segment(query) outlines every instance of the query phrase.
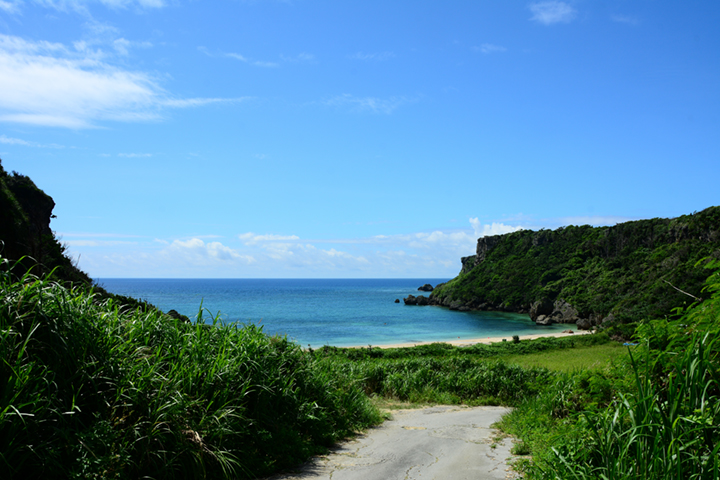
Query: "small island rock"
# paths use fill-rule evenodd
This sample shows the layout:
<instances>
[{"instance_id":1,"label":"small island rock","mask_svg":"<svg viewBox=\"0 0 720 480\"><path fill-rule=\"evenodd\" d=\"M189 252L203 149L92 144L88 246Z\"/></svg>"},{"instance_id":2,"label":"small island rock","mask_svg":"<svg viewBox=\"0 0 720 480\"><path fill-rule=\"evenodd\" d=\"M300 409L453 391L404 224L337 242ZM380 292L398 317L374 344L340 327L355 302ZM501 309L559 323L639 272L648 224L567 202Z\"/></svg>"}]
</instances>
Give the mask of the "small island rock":
<instances>
[{"instance_id":1,"label":"small island rock","mask_svg":"<svg viewBox=\"0 0 720 480\"><path fill-rule=\"evenodd\" d=\"M433 291L433 288L431 284L426 284L418 288L418 291L422 291L429 292Z\"/></svg>"}]
</instances>

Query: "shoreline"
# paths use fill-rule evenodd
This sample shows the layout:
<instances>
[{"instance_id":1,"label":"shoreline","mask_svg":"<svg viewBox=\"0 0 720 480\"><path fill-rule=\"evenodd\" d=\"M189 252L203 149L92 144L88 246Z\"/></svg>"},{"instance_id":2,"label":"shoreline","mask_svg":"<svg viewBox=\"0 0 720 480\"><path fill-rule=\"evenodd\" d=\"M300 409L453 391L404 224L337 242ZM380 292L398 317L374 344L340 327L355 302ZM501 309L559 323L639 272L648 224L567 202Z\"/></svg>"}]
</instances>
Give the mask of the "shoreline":
<instances>
[{"instance_id":1,"label":"shoreline","mask_svg":"<svg viewBox=\"0 0 720 480\"><path fill-rule=\"evenodd\" d=\"M430 341L412 342L378 345L370 345L374 348L388 349L389 348L405 348L436 343L446 343L458 347L469 346L481 343L486 344L501 342L505 339L507 341L512 341L512 335L507 336L474 338L466 339L461 339ZM554 332L526 335L519 335L520 341L533 340L545 337L552 337L559 338L572 336L592 334L592 330L575 330L569 329L575 333ZM367 348L367 345L356 345L354 346L337 347L340 348Z\"/></svg>"}]
</instances>

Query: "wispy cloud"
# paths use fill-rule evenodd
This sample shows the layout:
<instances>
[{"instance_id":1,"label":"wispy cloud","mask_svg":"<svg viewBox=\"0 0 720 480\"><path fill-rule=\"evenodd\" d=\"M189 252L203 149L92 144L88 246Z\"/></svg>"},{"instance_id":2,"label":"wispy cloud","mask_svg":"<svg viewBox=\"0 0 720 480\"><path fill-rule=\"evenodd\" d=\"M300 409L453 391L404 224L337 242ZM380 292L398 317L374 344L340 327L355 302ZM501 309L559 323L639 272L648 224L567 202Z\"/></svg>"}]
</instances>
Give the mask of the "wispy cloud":
<instances>
[{"instance_id":1,"label":"wispy cloud","mask_svg":"<svg viewBox=\"0 0 720 480\"><path fill-rule=\"evenodd\" d=\"M247 245L257 244L263 242L291 241L300 240L300 237L293 235L288 235L266 234L260 235L250 232L241 234L237 237Z\"/></svg>"},{"instance_id":2,"label":"wispy cloud","mask_svg":"<svg viewBox=\"0 0 720 480\"><path fill-rule=\"evenodd\" d=\"M611 18L614 21L619 23L623 23L631 25L637 25L640 21L634 17L629 16L625 15L612 15Z\"/></svg>"},{"instance_id":3,"label":"wispy cloud","mask_svg":"<svg viewBox=\"0 0 720 480\"><path fill-rule=\"evenodd\" d=\"M223 52L213 53L206 47L200 46L196 49L210 57L221 57L230 58L254 66L268 68L277 68L281 66L281 62L264 60L258 60L243 54L235 52ZM315 62L316 56L307 52L303 52L294 56L280 55L280 60L284 63L304 63Z\"/></svg>"},{"instance_id":4,"label":"wispy cloud","mask_svg":"<svg viewBox=\"0 0 720 480\"><path fill-rule=\"evenodd\" d=\"M351 111L362 112L367 112L379 114L391 114L401 106L415 101L402 96L398 97L381 98L375 97L359 97L349 94L344 94L329 98L323 102L325 105L333 107L348 107Z\"/></svg>"},{"instance_id":5,"label":"wispy cloud","mask_svg":"<svg viewBox=\"0 0 720 480\"><path fill-rule=\"evenodd\" d=\"M99 3L107 7L115 9L123 9L132 7L144 9L155 8L163 8L167 3L163 0L36 0L36 3L61 11L67 11L71 10L78 11L85 9L88 4Z\"/></svg>"},{"instance_id":6,"label":"wispy cloud","mask_svg":"<svg viewBox=\"0 0 720 480\"><path fill-rule=\"evenodd\" d=\"M30 147L41 148L48 148L61 149L66 147L56 144L41 144L20 139L4 136L6 135L0 135L0 143L4 144L13 145L17 145Z\"/></svg>"},{"instance_id":7,"label":"wispy cloud","mask_svg":"<svg viewBox=\"0 0 720 480\"><path fill-rule=\"evenodd\" d=\"M115 39L112 44L113 47L118 54L124 56L128 56L130 52L130 48L136 47L143 48L148 48L152 47L152 42L142 41L144 42L131 41L121 37L122 38Z\"/></svg>"},{"instance_id":8,"label":"wispy cloud","mask_svg":"<svg viewBox=\"0 0 720 480\"><path fill-rule=\"evenodd\" d=\"M161 119L163 109L194 107L221 101L237 101L240 99L176 99L163 89L155 78L144 72L126 70L112 65L81 49L72 49L62 44L47 42L31 42L18 37L0 34L0 121L79 129L97 126L98 122L107 121L137 122Z\"/></svg>"},{"instance_id":9,"label":"wispy cloud","mask_svg":"<svg viewBox=\"0 0 720 480\"><path fill-rule=\"evenodd\" d=\"M383 61L388 60L395 57L395 54L393 52L385 51L386 52L366 53L362 52L358 52L352 55L349 55L349 58L354 59L366 61Z\"/></svg>"},{"instance_id":10,"label":"wispy cloud","mask_svg":"<svg viewBox=\"0 0 720 480\"><path fill-rule=\"evenodd\" d=\"M15 14L20 13L20 2L16 1L10 1L0 0L0 10L10 14Z\"/></svg>"},{"instance_id":11,"label":"wispy cloud","mask_svg":"<svg viewBox=\"0 0 720 480\"><path fill-rule=\"evenodd\" d=\"M486 54L505 52L507 48L497 45L486 43L484 43L478 47L473 47L474 50Z\"/></svg>"},{"instance_id":12,"label":"wispy cloud","mask_svg":"<svg viewBox=\"0 0 720 480\"><path fill-rule=\"evenodd\" d=\"M305 52L299 54L294 56L289 56L281 55L281 59L286 62L294 63L307 62L313 62L316 60L315 55Z\"/></svg>"},{"instance_id":13,"label":"wispy cloud","mask_svg":"<svg viewBox=\"0 0 720 480\"><path fill-rule=\"evenodd\" d=\"M222 54L223 56L237 60L255 66L269 68L275 68L280 66L278 62L267 61L253 60L243 55L236 53L231 52ZM205 49L200 51L202 51L210 56L214 56Z\"/></svg>"},{"instance_id":14,"label":"wispy cloud","mask_svg":"<svg viewBox=\"0 0 720 480\"><path fill-rule=\"evenodd\" d=\"M276 68L280 66L278 62L258 60L255 60L244 55L234 52L230 52L214 53L210 51L204 46L200 46L196 48L199 51L210 57L221 57L230 58L251 65L260 67L271 68Z\"/></svg>"},{"instance_id":15,"label":"wispy cloud","mask_svg":"<svg viewBox=\"0 0 720 480\"><path fill-rule=\"evenodd\" d=\"M119 157L132 158L146 158L151 157L154 155L150 153L119 153L118 155Z\"/></svg>"},{"instance_id":16,"label":"wispy cloud","mask_svg":"<svg viewBox=\"0 0 720 480\"><path fill-rule=\"evenodd\" d=\"M576 10L567 3L559 1L545 1L531 4L530 3L529 8L534 15L530 19L545 25L551 25L557 23L569 23L576 17Z\"/></svg>"}]
</instances>

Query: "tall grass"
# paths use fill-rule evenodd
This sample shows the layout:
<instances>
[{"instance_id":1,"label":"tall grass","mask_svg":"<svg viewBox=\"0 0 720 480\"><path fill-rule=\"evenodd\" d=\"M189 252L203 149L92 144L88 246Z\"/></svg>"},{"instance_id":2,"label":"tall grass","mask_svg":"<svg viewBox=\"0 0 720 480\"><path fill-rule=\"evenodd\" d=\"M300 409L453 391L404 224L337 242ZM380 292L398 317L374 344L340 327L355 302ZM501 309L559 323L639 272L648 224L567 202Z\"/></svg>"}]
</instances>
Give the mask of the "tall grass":
<instances>
[{"instance_id":1,"label":"tall grass","mask_svg":"<svg viewBox=\"0 0 720 480\"><path fill-rule=\"evenodd\" d=\"M227 325L183 322L160 313L122 310L111 299L99 303L90 292L70 289L28 274L15 283L4 268L0 274L0 478L252 478L295 464L349 433L382 420L358 386L340 381L294 344L281 337L268 337L256 326Z\"/></svg>"},{"instance_id":2,"label":"tall grass","mask_svg":"<svg viewBox=\"0 0 720 480\"><path fill-rule=\"evenodd\" d=\"M383 359L352 361L342 357L330 357L322 360L324 367L345 382L357 385L367 394L413 402L456 404L460 403L494 405L514 405L528 396L537 393L541 384L553 375L547 370L540 368L524 368L500 362L463 356L459 357Z\"/></svg>"},{"instance_id":3,"label":"tall grass","mask_svg":"<svg viewBox=\"0 0 720 480\"><path fill-rule=\"evenodd\" d=\"M708 278L706 290L712 297L691 306L677 319L647 322L638 329L638 337L642 344L628 357L629 377L609 378L604 392L588 390L589 395L580 402L575 402L580 391L578 379L583 377L596 385L603 385L601 372L568 374L552 388L524 404L503 422L509 432L519 434L534 447L535 461L527 471L529 478L567 479L720 479L720 276L717 272L719 262L711 262L709 266L717 271Z\"/></svg>"}]
</instances>

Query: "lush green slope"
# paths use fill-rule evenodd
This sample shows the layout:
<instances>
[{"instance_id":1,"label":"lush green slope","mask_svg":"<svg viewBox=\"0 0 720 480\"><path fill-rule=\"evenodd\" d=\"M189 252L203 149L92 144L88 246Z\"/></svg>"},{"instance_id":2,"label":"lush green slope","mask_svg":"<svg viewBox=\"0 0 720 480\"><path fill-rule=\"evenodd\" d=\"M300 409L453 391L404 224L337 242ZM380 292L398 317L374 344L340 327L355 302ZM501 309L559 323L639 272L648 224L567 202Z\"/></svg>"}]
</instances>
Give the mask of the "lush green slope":
<instances>
[{"instance_id":1,"label":"lush green slope","mask_svg":"<svg viewBox=\"0 0 720 480\"><path fill-rule=\"evenodd\" d=\"M259 328L186 323L155 311L123 310L112 299L100 303L86 292L27 275L15 282L7 271L0 271L0 479L136 478L254 478L296 464L342 437L382 419L357 385L343 382L285 338L265 336Z\"/></svg>"},{"instance_id":2,"label":"lush green slope","mask_svg":"<svg viewBox=\"0 0 720 480\"><path fill-rule=\"evenodd\" d=\"M552 231L524 231L478 239L478 255L464 259L463 271L453 280L436 288L430 298L435 304L472 309L493 309L530 312L533 303L549 305L562 299L576 309L578 318L593 318L596 323L611 313L617 318L624 320L661 317L692 299L676 289L698 296L707 274L696 262L707 257L720 258L720 207L712 207L700 212L671 219L654 219L628 222L611 227L571 226Z\"/></svg>"},{"instance_id":3,"label":"lush green slope","mask_svg":"<svg viewBox=\"0 0 720 480\"><path fill-rule=\"evenodd\" d=\"M720 261L710 262L715 273L708 278L704 301L693 304L670 321L665 319L643 322L638 326L636 339L639 345L629 347L627 357L602 370L569 372L555 377L537 396L529 398L502 421L502 429L521 438L523 450L534 455L532 461L524 463L529 479L692 479L720 479L720 271Z\"/></svg>"}]
</instances>

